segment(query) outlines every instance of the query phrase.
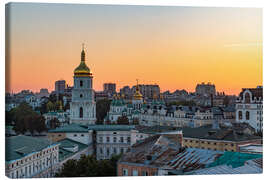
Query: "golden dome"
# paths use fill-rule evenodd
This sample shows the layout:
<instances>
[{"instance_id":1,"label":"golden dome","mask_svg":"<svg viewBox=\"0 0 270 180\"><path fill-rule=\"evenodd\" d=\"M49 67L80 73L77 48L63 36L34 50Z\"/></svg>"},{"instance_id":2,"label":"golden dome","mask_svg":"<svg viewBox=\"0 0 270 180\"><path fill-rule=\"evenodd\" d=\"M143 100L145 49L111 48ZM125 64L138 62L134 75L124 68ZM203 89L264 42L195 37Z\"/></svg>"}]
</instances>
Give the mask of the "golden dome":
<instances>
[{"instance_id":1,"label":"golden dome","mask_svg":"<svg viewBox=\"0 0 270 180\"><path fill-rule=\"evenodd\" d=\"M137 83L136 90L136 91L134 95L133 94L133 99L136 100L142 100L143 99L143 95L140 93L138 84Z\"/></svg>"},{"instance_id":2,"label":"golden dome","mask_svg":"<svg viewBox=\"0 0 270 180\"><path fill-rule=\"evenodd\" d=\"M81 62L79 66L74 70L74 76L78 77L83 76L92 76L92 74L90 70L86 64L85 63L85 53L84 48L81 53Z\"/></svg>"}]
</instances>

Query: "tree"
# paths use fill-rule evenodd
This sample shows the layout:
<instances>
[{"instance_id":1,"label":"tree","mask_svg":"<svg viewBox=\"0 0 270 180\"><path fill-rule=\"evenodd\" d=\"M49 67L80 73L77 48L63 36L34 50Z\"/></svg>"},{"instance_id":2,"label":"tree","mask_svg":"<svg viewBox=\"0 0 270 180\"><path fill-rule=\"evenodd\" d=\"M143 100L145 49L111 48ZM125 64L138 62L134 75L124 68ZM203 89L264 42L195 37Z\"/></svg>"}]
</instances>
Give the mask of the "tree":
<instances>
[{"instance_id":1,"label":"tree","mask_svg":"<svg viewBox=\"0 0 270 180\"><path fill-rule=\"evenodd\" d=\"M15 123L14 112L13 114L14 109L13 109L9 111L5 111L5 118L6 126L9 125L14 125Z\"/></svg>"},{"instance_id":2,"label":"tree","mask_svg":"<svg viewBox=\"0 0 270 180\"><path fill-rule=\"evenodd\" d=\"M56 177L84 177L111 176L116 176L117 174L117 161L119 160L120 156L121 155L112 156L111 159L107 160L96 160L96 158L92 155L82 155L80 159L78 160L69 160L65 163L64 163L62 168L56 175Z\"/></svg>"},{"instance_id":3,"label":"tree","mask_svg":"<svg viewBox=\"0 0 270 180\"><path fill-rule=\"evenodd\" d=\"M119 118L118 116L117 123L117 124L124 125L129 125L129 121L127 117L125 116L120 116Z\"/></svg>"},{"instance_id":4,"label":"tree","mask_svg":"<svg viewBox=\"0 0 270 180\"><path fill-rule=\"evenodd\" d=\"M23 134L28 131L33 135L35 130L36 131L39 132L39 133L46 130L45 120L43 116L40 115L34 111L32 109L27 103L22 103L12 111L12 117L14 118L15 124L14 129L16 133L20 133Z\"/></svg>"},{"instance_id":5,"label":"tree","mask_svg":"<svg viewBox=\"0 0 270 180\"><path fill-rule=\"evenodd\" d=\"M95 123L99 124L103 124L104 123L104 119L110 109L110 105L111 101L107 99L101 99L103 100L98 100L96 104L96 114L97 122Z\"/></svg>"}]
</instances>

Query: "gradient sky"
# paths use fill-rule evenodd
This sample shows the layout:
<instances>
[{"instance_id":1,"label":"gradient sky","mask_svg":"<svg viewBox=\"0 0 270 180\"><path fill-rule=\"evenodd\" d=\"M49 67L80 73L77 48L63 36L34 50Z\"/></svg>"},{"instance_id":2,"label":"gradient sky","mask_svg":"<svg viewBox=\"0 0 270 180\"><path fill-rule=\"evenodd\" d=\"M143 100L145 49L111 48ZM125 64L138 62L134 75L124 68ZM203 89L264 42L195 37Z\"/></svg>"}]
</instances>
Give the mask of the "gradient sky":
<instances>
[{"instance_id":1,"label":"gradient sky","mask_svg":"<svg viewBox=\"0 0 270 180\"><path fill-rule=\"evenodd\" d=\"M54 89L54 81L61 79L65 79L69 85L73 85L73 72L80 62L81 43L85 43L86 51L86 62L94 75L94 90L102 90L103 83L110 82L117 83L117 90L125 85L134 85L139 78L139 83L150 84L159 84L162 91L168 90L185 89L193 92L197 83L206 82L215 83L217 91L225 91L225 93L238 95L242 88L255 87L262 84L262 9L254 8L216 8L194 7L137 6L115 5L90 5L10 3L10 52L8 57L10 66L7 70L9 79L5 90L16 92L25 89L30 89L35 92L42 88Z\"/></svg>"}]
</instances>

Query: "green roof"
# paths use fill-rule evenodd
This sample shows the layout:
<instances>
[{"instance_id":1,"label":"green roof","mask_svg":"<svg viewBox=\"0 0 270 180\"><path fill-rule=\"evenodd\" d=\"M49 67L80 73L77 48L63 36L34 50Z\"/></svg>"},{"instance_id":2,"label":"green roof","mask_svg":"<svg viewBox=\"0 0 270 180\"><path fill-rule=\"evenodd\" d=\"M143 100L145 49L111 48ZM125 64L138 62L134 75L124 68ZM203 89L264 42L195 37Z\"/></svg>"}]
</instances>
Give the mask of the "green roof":
<instances>
[{"instance_id":1,"label":"green roof","mask_svg":"<svg viewBox=\"0 0 270 180\"><path fill-rule=\"evenodd\" d=\"M88 145L83 144L79 142L71 140L72 139L64 139L60 141L57 142L60 143L59 150L59 161L62 161L78 152L79 152L84 149L88 147ZM73 147L77 145L78 147L78 151L76 152L72 152L65 149L63 148Z\"/></svg>"},{"instance_id":2,"label":"green roof","mask_svg":"<svg viewBox=\"0 0 270 180\"><path fill-rule=\"evenodd\" d=\"M45 148L49 147L50 145L54 145L59 143L53 143L48 140L50 139L45 138L35 137L20 135L18 136L7 137L6 140L5 144L6 144L5 148L6 152L5 155L6 157L6 161L9 161L16 160L28 155L28 154L40 151Z\"/></svg>"},{"instance_id":3,"label":"green roof","mask_svg":"<svg viewBox=\"0 0 270 180\"><path fill-rule=\"evenodd\" d=\"M135 129L135 126L133 125L89 125L88 128L89 130L104 131L128 131L132 129Z\"/></svg>"},{"instance_id":4,"label":"green roof","mask_svg":"<svg viewBox=\"0 0 270 180\"><path fill-rule=\"evenodd\" d=\"M49 130L48 132L50 133L54 133L67 132L88 132L87 126L85 126L77 124L71 124L58 128Z\"/></svg>"},{"instance_id":5,"label":"green roof","mask_svg":"<svg viewBox=\"0 0 270 180\"><path fill-rule=\"evenodd\" d=\"M208 167L212 167L220 165L224 165L224 164L232 166L232 168L234 168L238 167L243 166L246 161L249 160L253 159L262 158L262 155L260 154L251 154L236 152L226 152L214 162L208 165Z\"/></svg>"},{"instance_id":6,"label":"green roof","mask_svg":"<svg viewBox=\"0 0 270 180\"><path fill-rule=\"evenodd\" d=\"M111 104L113 106L124 106L124 104L123 100L115 99L114 99Z\"/></svg>"},{"instance_id":7,"label":"green roof","mask_svg":"<svg viewBox=\"0 0 270 180\"><path fill-rule=\"evenodd\" d=\"M163 126L137 126L136 129L137 130L141 133L152 134L157 134L162 132L166 132L179 131L183 129L180 127Z\"/></svg>"}]
</instances>

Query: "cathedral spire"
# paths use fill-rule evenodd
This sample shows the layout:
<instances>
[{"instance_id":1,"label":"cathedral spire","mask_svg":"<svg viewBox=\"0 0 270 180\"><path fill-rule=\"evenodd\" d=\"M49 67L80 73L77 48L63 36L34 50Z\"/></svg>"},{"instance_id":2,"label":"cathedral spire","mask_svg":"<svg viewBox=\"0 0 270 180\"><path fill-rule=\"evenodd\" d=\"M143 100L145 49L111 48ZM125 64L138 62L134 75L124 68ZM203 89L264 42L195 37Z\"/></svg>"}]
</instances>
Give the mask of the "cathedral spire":
<instances>
[{"instance_id":1,"label":"cathedral spire","mask_svg":"<svg viewBox=\"0 0 270 180\"><path fill-rule=\"evenodd\" d=\"M85 54L84 47L84 43L82 43L82 48L81 57L81 61L84 61L85 63Z\"/></svg>"}]
</instances>

